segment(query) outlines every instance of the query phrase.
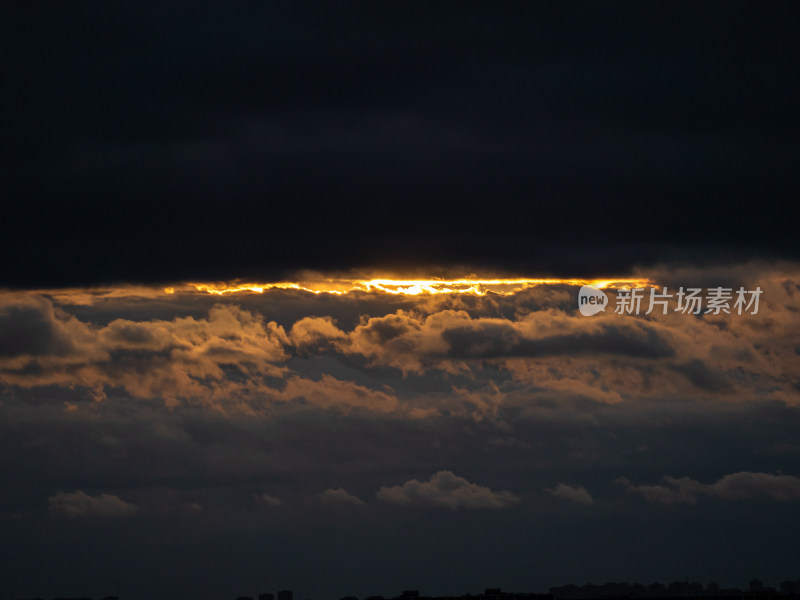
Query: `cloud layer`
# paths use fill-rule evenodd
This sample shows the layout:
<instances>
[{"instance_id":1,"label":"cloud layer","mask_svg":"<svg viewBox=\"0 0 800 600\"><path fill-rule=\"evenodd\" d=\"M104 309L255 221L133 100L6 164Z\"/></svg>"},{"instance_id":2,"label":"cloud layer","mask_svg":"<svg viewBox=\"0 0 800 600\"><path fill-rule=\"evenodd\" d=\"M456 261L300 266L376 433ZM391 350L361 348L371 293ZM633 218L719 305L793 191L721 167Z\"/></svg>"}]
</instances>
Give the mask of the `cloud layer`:
<instances>
[{"instance_id":1,"label":"cloud layer","mask_svg":"<svg viewBox=\"0 0 800 600\"><path fill-rule=\"evenodd\" d=\"M638 561L641 538L663 553L655 562L674 565L675 532L681 532L680 553L694 564L703 557L686 550L686 540L735 549L742 557L755 550L741 544L756 527L770 544L762 553L776 569L786 563L798 493L800 405L800 319L800 267L749 263L713 268L665 267L637 275L671 286L762 286L759 315L579 315L576 285L544 284L511 294L402 296L383 293L319 294L289 289L215 296L177 287L174 293L148 287L1 292L0 313L0 476L13 483L0 500L0 520L13 529L21 551L41 554L39 528L50 528L64 540L86 535L88 546L103 555L110 529L140 558L165 540L184 540L234 573L255 556L274 556L276 564L264 566L273 581L290 564L327 563L335 556L343 573L351 562L376 570L429 553L446 563L453 548L482 548L528 574L531 560L568 582L570 557L580 556L597 538L621 540L619 553ZM502 579L479 554L452 556L454 573L481 572L487 580Z\"/></svg>"},{"instance_id":2,"label":"cloud layer","mask_svg":"<svg viewBox=\"0 0 800 600\"><path fill-rule=\"evenodd\" d=\"M763 497L781 501L800 500L800 477L779 474L744 472L725 475L711 484L703 484L698 481L688 477L679 478L664 476L661 484L651 485L635 485L622 476L618 481L629 493L641 495L647 502L666 504L696 504L698 496L704 495L725 500L740 500Z\"/></svg>"},{"instance_id":3,"label":"cloud layer","mask_svg":"<svg viewBox=\"0 0 800 600\"><path fill-rule=\"evenodd\" d=\"M48 503L51 514L70 518L93 517L127 517L135 514L140 510L137 505L123 501L118 496L110 494L101 494L97 496L91 496L79 490L70 493L58 492L48 499Z\"/></svg>"},{"instance_id":4,"label":"cloud layer","mask_svg":"<svg viewBox=\"0 0 800 600\"><path fill-rule=\"evenodd\" d=\"M721 276L763 286L765 296L759 315L704 315L700 318L677 313L634 316L606 313L586 319L574 309L575 286L544 285L509 296L448 296L382 300L380 293L330 299L327 303L302 292L283 291L226 297L224 302L190 294L138 299L134 312L124 293L86 300L81 292L56 294L18 293L0 295L0 383L10 388L30 389L51 386L81 389L98 400L116 392L174 407L185 404L258 413L300 403L323 410L366 411L410 418L439 413L467 413L478 419L497 414L497 409L544 395L585 398L610 403L647 398L700 397L732 402L775 400L792 405L800 403L800 369L797 365L795 336L800 335L798 278L792 270L757 273L746 264ZM273 310L273 298L290 307L295 319ZM304 308L330 311L320 316L303 315ZM434 383L421 389L414 386L421 377ZM402 377L386 377L389 368ZM660 273L665 280L680 275Z\"/></svg>"},{"instance_id":5,"label":"cloud layer","mask_svg":"<svg viewBox=\"0 0 800 600\"><path fill-rule=\"evenodd\" d=\"M488 487L476 484L445 470L434 473L428 481L421 482L416 479L410 480L401 485L381 488L377 493L377 498L384 502L406 506L435 507L470 510L483 509L502 509L511 507L519 502L519 498L508 490L493 491Z\"/></svg>"}]
</instances>

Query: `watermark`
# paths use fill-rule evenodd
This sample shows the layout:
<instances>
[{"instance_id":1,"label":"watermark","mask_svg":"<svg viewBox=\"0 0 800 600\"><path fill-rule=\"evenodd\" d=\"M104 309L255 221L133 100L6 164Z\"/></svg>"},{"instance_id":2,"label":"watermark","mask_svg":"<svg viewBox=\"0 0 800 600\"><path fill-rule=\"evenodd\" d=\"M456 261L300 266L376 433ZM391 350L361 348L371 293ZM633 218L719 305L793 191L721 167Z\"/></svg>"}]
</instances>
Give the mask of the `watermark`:
<instances>
[{"instance_id":1,"label":"watermark","mask_svg":"<svg viewBox=\"0 0 800 600\"><path fill-rule=\"evenodd\" d=\"M655 287L645 288L621 289L616 291L614 314L642 314L678 312L684 314L710 314L714 315L725 314L758 314L760 297L763 292L759 286L754 290L747 290L742 286L736 291L732 288L719 286L711 288L678 288L677 292L671 293L667 287L659 289ZM582 315L591 316L604 311L611 303L607 294L601 290L584 284L580 289L578 295L578 308Z\"/></svg>"},{"instance_id":2,"label":"watermark","mask_svg":"<svg viewBox=\"0 0 800 600\"><path fill-rule=\"evenodd\" d=\"M601 290L589 285L583 285L579 291L579 309L582 315L587 316L591 316L605 310L609 303L607 295Z\"/></svg>"}]
</instances>

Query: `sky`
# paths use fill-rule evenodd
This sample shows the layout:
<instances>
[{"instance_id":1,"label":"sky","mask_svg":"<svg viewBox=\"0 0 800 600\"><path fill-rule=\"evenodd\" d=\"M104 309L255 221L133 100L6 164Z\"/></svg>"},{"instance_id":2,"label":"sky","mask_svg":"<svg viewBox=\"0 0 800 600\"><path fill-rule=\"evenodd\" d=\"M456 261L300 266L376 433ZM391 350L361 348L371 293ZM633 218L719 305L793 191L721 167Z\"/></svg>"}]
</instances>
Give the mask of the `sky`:
<instances>
[{"instance_id":1,"label":"sky","mask_svg":"<svg viewBox=\"0 0 800 600\"><path fill-rule=\"evenodd\" d=\"M0 248L0 589L7 598L118 595L125 600L216 599L293 588L297 600L397 594L407 588L434 594L476 593L487 587L533 592L572 582L696 580L730 586L795 579L800 491L800 262L792 207L797 197L797 10L791 2L622 3L74 3L38 2L5 8L0 24L4 81L0 189L4 214ZM579 299L586 284L608 299L605 311L585 317ZM703 311L680 310L677 291L701 289ZM617 311L633 287L643 289L642 311ZM717 289L731 290L726 310L712 310L707 298ZM759 304L737 311L737 292L760 291ZM671 294L667 307L647 311L651 293Z\"/></svg>"}]
</instances>

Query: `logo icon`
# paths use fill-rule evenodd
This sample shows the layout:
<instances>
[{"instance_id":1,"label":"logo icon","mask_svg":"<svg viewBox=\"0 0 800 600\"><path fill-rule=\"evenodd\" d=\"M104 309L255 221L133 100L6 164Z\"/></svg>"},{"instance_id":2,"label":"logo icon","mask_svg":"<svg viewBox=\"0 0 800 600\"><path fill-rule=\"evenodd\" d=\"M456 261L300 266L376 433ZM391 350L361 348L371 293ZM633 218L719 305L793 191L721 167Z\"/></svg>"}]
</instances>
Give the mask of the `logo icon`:
<instances>
[{"instance_id":1,"label":"logo icon","mask_svg":"<svg viewBox=\"0 0 800 600\"><path fill-rule=\"evenodd\" d=\"M608 304L608 299L606 294L601 290L589 285L585 285L580 288L578 295L578 306L580 311L583 316L591 316L605 310Z\"/></svg>"}]
</instances>

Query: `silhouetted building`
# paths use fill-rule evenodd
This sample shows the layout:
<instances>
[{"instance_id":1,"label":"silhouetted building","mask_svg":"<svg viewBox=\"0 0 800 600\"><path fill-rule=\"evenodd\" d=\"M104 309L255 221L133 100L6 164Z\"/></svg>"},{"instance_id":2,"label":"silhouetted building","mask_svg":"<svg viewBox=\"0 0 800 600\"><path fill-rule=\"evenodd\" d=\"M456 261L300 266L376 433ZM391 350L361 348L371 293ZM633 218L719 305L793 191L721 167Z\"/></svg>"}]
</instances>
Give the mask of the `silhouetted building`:
<instances>
[{"instance_id":1,"label":"silhouetted building","mask_svg":"<svg viewBox=\"0 0 800 600\"><path fill-rule=\"evenodd\" d=\"M571 584L567 584L569 585L552 587L549 590L550 594L560 599L564 599L569 600L578 598L580 595L580 589L577 585Z\"/></svg>"},{"instance_id":2,"label":"silhouetted building","mask_svg":"<svg viewBox=\"0 0 800 600\"><path fill-rule=\"evenodd\" d=\"M753 580L746 591L736 588L722 588L713 581L704 587L697 582L683 581L675 581L666 586L660 583L654 583L647 586L622 582L611 582L599 585L587 584L580 586L571 584L549 588L551 595L558 600L594 600L657 599L661 600L735 598L739 600L776 600L779 593L774 587L764 586L760 580ZM780 590L780 600L800 600L800 580L782 582ZM469 600L523 600L522 595L501 593L498 598L474 597Z\"/></svg>"},{"instance_id":3,"label":"silhouetted building","mask_svg":"<svg viewBox=\"0 0 800 600\"><path fill-rule=\"evenodd\" d=\"M293 592L290 590L282 590L277 592L277 600L293 600Z\"/></svg>"},{"instance_id":4,"label":"silhouetted building","mask_svg":"<svg viewBox=\"0 0 800 600\"><path fill-rule=\"evenodd\" d=\"M653 596L664 596L666 593L666 588L663 584L658 582L653 582L655 583L650 584L647 588L648 595Z\"/></svg>"},{"instance_id":5,"label":"silhouetted building","mask_svg":"<svg viewBox=\"0 0 800 600\"><path fill-rule=\"evenodd\" d=\"M800 579L795 581L785 581L781 582L780 586L780 590L782 594L790 595L791 594L796 595L800 594Z\"/></svg>"},{"instance_id":6,"label":"silhouetted building","mask_svg":"<svg viewBox=\"0 0 800 600\"><path fill-rule=\"evenodd\" d=\"M263 594L259 594L258 599L259 600L274 600L274 594L270 593L261 593Z\"/></svg>"},{"instance_id":7,"label":"silhouetted building","mask_svg":"<svg viewBox=\"0 0 800 600\"><path fill-rule=\"evenodd\" d=\"M417 598L420 596L419 591L420 590L404 590L401 595L402 598Z\"/></svg>"}]
</instances>

